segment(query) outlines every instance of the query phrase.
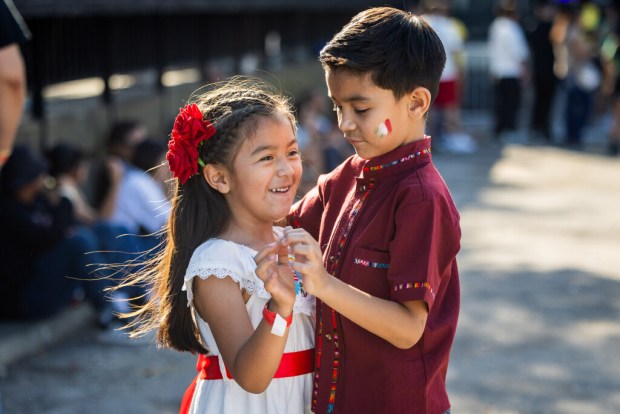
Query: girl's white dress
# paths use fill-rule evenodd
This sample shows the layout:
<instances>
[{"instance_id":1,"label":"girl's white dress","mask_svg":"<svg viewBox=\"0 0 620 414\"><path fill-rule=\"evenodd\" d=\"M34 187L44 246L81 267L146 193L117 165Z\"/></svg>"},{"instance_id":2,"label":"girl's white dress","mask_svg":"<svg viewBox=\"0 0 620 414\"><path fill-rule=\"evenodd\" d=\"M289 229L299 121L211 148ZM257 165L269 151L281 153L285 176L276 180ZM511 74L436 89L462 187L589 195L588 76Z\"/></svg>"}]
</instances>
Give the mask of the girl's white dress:
<instances>
[{"instance_id":1,"label":"girl's white dress","mask_svg":"<svg viewBox=\"0 0 620 414\"><path fill-rule=\"evenodd\" d=\"M232 379L228 379L221 355L218 362L223 379L215 380L198 380L189 413L228 413L235 414L240 413L275 414L310 413L310 409L313 373L294 377L274 378L266 390L260 394L253 394L244 390ZM193 254L186 272L184 287L204 344L212 355L220 355L218 348L208 324L200 318L193 306L192 282L194 277L206 278L211 277L231 277L240 287L252 295L245 306L255 329L262 319L262 311L270 295L264 288L263 282L255 274L256 263L253 258L258 252L249 247L221 239L210 239L198 247ZM293 319L285 349L286 353L310 349L314 347L315 298L310 295L304 296L298 293L293 310Z\"/></svg>"}]
</instances>

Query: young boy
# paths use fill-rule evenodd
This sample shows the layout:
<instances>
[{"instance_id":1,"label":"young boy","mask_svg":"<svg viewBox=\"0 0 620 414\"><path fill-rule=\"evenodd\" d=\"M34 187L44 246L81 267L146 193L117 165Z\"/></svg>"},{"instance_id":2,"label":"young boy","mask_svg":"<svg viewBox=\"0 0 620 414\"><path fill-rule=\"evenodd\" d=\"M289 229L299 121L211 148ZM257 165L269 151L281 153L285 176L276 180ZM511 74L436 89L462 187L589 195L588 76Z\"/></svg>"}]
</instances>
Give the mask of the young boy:
<instances>
[{"instance_id":1,"label":"young boy","mask_svg":"<svg viewBox=\"0 0 620 414\"><path fill-rule=\"evenodd\" d=\"M320 178L317 186L293 207L289 220L297 229L288 228L283 243L289 244L297 259L292 266L302 274L305 290L317 297L316 366L313 394L314 413L413 413L440 414L449 412L450 406L446 389L446 374L459 311L459 277L455 258L460 248L459 215L447 187L432 162L430 152L430 138L424 134L426 114L437 90L445 59L444 47L433 29L418 16L391 8L371 8L356 15L321 51L320 60L325 70L328 92L337 113L339 127L357 152L331 173Z\"/></svg>"}]
</instances>

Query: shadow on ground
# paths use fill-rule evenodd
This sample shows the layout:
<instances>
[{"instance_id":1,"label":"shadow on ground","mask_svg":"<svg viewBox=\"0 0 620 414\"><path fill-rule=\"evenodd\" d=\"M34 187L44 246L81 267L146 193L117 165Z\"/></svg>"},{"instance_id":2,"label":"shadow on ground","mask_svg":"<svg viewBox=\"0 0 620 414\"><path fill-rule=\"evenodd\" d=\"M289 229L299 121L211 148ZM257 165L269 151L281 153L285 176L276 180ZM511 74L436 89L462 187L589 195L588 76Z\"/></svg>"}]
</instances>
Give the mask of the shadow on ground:
<instances>
[{"instance_id":1,"label":"shadow on ground","mask_svg":"<svg viewBox=\"0 0 620 414\"><path fill-rule=\"evenodd\" d=\"M564 269L545 273L522 271L497 274L489 273L482 269L470 269L461 276L463 303L449 377L449 386L456 411L468 413L608 413L612 407L620 408L620 398L616 392L620 387L620 355L617 351L620 340L620 326L617 319L620 312L620 282L573 269Z\"/></svg>"}]
</instances>

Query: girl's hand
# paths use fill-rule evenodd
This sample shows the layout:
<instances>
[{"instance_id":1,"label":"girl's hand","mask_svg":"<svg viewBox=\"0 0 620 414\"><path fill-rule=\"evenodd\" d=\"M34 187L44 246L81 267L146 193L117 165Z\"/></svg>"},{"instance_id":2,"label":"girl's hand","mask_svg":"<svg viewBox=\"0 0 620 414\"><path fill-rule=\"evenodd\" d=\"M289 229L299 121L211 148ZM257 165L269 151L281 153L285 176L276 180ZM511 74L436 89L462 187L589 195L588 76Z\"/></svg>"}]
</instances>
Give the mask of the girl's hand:
<instances>
[{"instance_id":1,"label":"girl's hand","mask_svg":"<svg viewBox=\"0 0 620 414\"><path fill-rule=\"evenodd\" d=\"M288 247L278 242L274 242L269 244L259 251L254 259L257 264L256 273L259 278L263 281L265 288L270 294L272 298L272 304L269 310L279 313L281 316L286 317L291 314L295 298L295 293L293 271L290 265L288 255Z\"/></svg>"},{"instance_id":2,"label":"girl's hand","mask_svg":"<svg viewBox=\"0 0 620 414\"><path fill-rule=\"evenodd\" d=\"M323 256L318 242L307 232L302 228L294 229L291 227L284 228L284 236L281 241L281 243L289 246L291 252L295 257L295 262L292 264L294 269L301 274L305 291L315 296L320 298L323 291L327 288L332 277L326 272L323 262Z\"/></svg>"}]
</instances>

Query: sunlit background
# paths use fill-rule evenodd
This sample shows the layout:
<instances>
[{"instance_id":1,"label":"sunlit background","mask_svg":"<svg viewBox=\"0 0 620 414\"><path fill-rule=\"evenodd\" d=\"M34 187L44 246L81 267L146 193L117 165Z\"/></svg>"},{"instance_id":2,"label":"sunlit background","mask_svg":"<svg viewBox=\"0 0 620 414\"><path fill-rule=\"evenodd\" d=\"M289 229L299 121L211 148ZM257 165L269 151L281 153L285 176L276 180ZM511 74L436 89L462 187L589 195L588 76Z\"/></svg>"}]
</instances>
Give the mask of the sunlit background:
<instances>
[{"instance_id":1,"label":"sunlit background","mask_svg":"<svg viewBox=\"0 0 620 414\"><path fill-rule=\"evenodd\" d=\"M561 143L565 132L564 90L561 83L554 99L551 124L555 139L547 143L530 132L530 119L535 91L532 83L523 83L518 134L506 143L493 139L493 81L489 73L488 28L494 18L494 0L451 0L450 12L465 28L465 67L461 93L462 127L477 146L466 152L436 151L435 161L452 191L462 216L463 247L459 256L462 290L461 314L448 377L448 389L453 405L452 414L536 414L540 413L601 414L620 410L620 159L607 156L608 139L614 118L612 98L598 90L581 148L569 148ZM105 153L105 137L114 121L138 119L165 143L174 118L187 99L205 84L236 74L260 76L297 99L324 88L323 71L316 59L320 49L355 13L373 5L388 5L418 13L419 1L295 0L13 0L33 35L22 49L27 64L28 96L16 142L44 150L62 141L74 144L96 160ZM42 343L42 348L0 340L5 357L0 359L0 414L22 413L22 406L41 408L39 412L68 413L86 412L89 406L81 394L89 394L93 374L106 399L99 398L94 412L116 412L120 398L135 400L136 412L159 412L174 412L178 397L193 375L193 358L149 349L137 353L134 348L100 348L87 341L74 343L65 351L50 346L61 342L53 329L75 336L64 321L65 326L0 323L0 333L26 332L30 343ZM556 7L596 6L599 14L591 25L601 33L613 33L619 2L610 0L549 0ZM519 22L526 32L539 24L534 12L539 0L517 0ZM84 326L93 313L70 318L68 325ZM92 374L82 361L99 352ZM125 379L115 371L130 372L133 360L138 365ZM45 349L42 359L28 359ZM42 390L51 390L36 403Z\"/></svg>"}]
</instances>

